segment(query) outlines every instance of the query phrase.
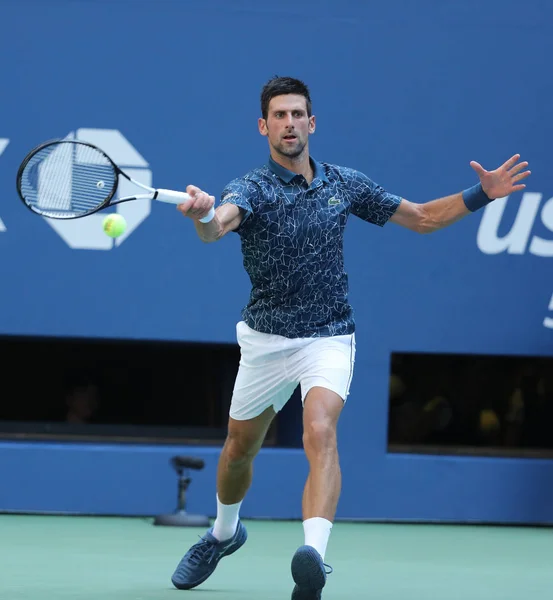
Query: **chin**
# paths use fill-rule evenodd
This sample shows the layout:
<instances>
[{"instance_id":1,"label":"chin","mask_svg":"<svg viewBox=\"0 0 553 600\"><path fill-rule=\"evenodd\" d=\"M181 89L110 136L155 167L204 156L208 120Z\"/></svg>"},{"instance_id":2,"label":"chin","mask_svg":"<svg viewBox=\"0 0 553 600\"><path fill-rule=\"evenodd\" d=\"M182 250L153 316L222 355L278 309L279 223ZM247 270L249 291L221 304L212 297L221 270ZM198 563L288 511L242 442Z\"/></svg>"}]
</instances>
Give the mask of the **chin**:
<instances>
[{"instance_id":1,"label":"chin","mask_svg":"<svg viewBox=\"0 0 553 600\"><path fill-rule=\"evenodd\" d=\"M297 158L302 155L303 151L304 153L305 146L301 146L303 147L289 148L285 148L281 147L278 149L281 154L289 158Z\"/></svg>"}]
</instances>

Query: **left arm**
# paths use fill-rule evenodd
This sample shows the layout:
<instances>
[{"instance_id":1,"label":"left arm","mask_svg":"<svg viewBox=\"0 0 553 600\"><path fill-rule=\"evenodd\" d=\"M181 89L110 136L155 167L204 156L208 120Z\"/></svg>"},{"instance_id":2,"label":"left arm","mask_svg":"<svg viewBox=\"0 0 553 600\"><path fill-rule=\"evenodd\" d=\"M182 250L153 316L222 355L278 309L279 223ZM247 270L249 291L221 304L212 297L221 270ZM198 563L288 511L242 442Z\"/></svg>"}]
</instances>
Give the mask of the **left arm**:
<instances>
[{"instance_id":1,"label":"left arm","mask_svg":"<svg viewBox=\"0 0 553 600\"><path fill-rule=\"evenodd\" d=\"M530 171L520 172L528 166L527 162L517 163L521 155L516 154L496 170L489 172L474 161L470 163L479 176L481 182L472 188L459 193L420 204L413 203L403 199L392 217L390 221L417 232L425 234L434 232L450 225L485 206L496 198L504 197L514 192L524 189L526 185L517 183L530 175Z\"/></svg>"},{"instance_id":2,"label":"left arm","mask_svg":"<svg viewBox=\"0 0 553 600\"><path fill-rule=\"evenodd\" d=\"M464 202L462 193L458 193L453 195L441 198L422 204L417 204L404 199L401 202L390 221L404 227L412 230L418 233L427 234L436 231L452 224L458 221L471 213Z\"/></svg>"}]
</instances>

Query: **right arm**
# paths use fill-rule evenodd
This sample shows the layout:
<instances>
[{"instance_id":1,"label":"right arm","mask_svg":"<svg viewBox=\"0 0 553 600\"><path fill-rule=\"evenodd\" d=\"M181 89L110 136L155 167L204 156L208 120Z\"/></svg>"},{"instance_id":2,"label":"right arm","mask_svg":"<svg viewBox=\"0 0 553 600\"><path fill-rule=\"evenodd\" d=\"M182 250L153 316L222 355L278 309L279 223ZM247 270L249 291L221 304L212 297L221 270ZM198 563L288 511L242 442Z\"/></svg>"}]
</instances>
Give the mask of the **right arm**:
<instances>
[{"instance_id":1,"label":"right arm","mask_svg":"<svg viewBox=\"0 0 553 600\"><path fill-rule=\"evenodd\" d=\"M199 219L193 221L198 235L203 242L209 243L214 242L219 240L230 231L234 231L240 224L243 218L244 210L235 205L229 203L218 207L216 210L214 218L208 223L202 223Z\"/></svg>"},{"instance_id":2,"label":"right arm","mask_svg":"<svg viewBox=\"0 0 553 600\"><path fill-rule=\"evenodd\" d=\"M188 186L186 190L192 199L177 206L177 208L183 215L192 219L197 233L201 240L206 243L216 242L229 232L237 229L244 217L245 210L231 203L227 203L220 206L216 209L214 218L210 222L206 223L201 222L200 219L207 215L215 201L214 197L209 195L198 188L194 186Z\"/></svg>"}]
</instances>

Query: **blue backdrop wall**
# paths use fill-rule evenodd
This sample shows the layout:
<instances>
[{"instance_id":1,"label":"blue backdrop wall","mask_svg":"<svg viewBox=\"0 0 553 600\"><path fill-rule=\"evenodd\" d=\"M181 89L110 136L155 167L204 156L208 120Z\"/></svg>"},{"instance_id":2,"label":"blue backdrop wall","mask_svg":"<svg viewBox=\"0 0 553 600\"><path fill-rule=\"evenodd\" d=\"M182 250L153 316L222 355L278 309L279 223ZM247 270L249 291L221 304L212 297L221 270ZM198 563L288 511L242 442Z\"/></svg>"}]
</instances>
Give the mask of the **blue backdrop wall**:
<instances>
[{"instance_id":1,"label":"blue backdrop wall","mask_svg":"<svg viewBox=\"0 0 553 600\"><path fill-rule=\"evenodd\" d=\"M136 178L165 188L182 189L191 182L218 195L226 182L267 160L266 140L257 133L260 87L274 73L303 77L311 88L318 125L311 151L318 159L359 168L393 193L421 202L461 190L477 180L468 162L476 160L491 170L518 151L534 171L526 189L449 228L426 238L391 225L380 230L352 217L346 237L346 260L358 325L356 370L350 401L340 425L344 488L338 516L344 518L553 522L553 461L386 454L388 364L391 351L553 355L553 295L550 260L553 255L553 206L549 143L553 124L549 108L553 87L548 68L553 49L549 28L553 9L547 1L529 0L522 11L516 1L361 0L201 1L52 0L43 2L0 0L0 84L0 334L15 334L235 342L235 325L249 292L249 282L242 268L238 236L230 235L218 244L202 245L190 224L169 205L141 203L119 207L129 224L128 234L114 242L102 234L100 215L69 223L48 222L30 213L16 198L15 175L20 161L31 147L49 138L71 136L97 142ZM0 443L0 509L150 514L174 509L174 478L167 459L182 447ZM255 485L243 508L245 516L298 517L306 464L300 450L264 450L257 460ZM207 460L207 468L196 479L190 509L214 513L216 448L188 448ZM384 306L388 318L375 319Z\"/></svg>"}]
</instances>

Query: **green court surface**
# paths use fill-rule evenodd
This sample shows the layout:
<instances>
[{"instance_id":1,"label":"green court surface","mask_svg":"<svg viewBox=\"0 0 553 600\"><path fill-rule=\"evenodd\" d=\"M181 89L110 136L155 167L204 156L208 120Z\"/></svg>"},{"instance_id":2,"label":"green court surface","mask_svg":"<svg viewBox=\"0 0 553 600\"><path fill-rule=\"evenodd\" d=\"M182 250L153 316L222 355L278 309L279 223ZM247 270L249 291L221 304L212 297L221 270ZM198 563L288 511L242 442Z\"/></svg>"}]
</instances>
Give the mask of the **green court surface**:
<instances>
[{"instance_id":1,"label":"green court surface","mask_svg":"<svg viewBox=\"0 0 553 600\"><path fill-rule=\"evenodd\" d=\"M170 579L173 569L189 546L196 541L204 530L154 527L149 519L0 515L0 600L174 600L180 597L202 600L272 600L289 599L293 585L289 567L292 554L303 542L302 523L246 521L250 539L239 552L223 560L212 577L195 591L180 591L173 588ZM553 598L553 530L544 529L468 526L370 524L336 523L325 560L335 568L323 593L323 599L434 600L528 600Z\"/></svg>"}]
</instances>

